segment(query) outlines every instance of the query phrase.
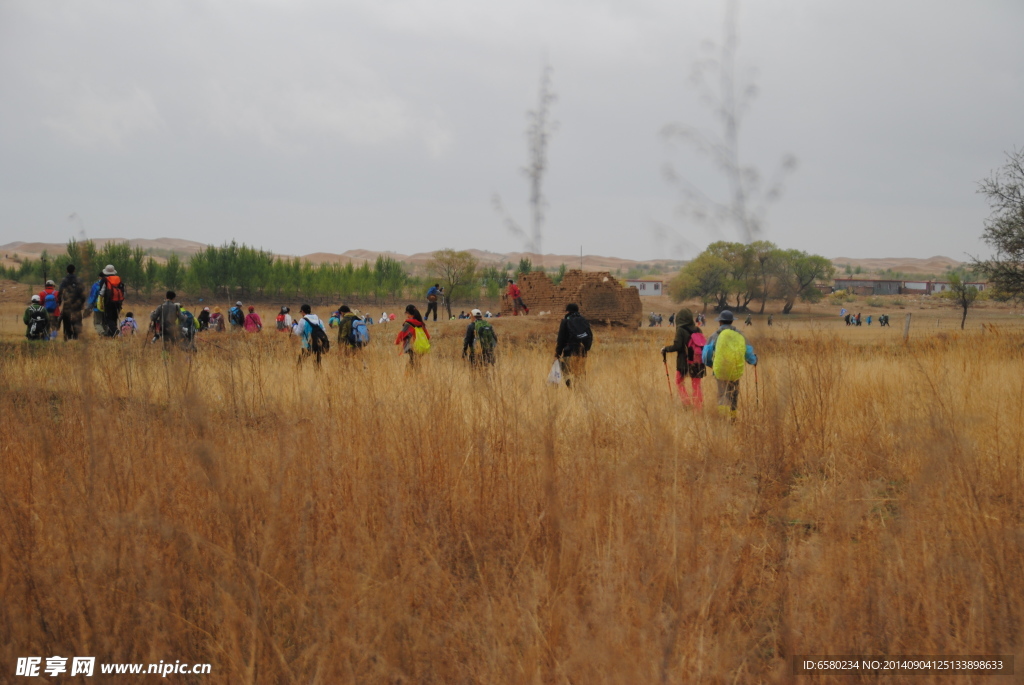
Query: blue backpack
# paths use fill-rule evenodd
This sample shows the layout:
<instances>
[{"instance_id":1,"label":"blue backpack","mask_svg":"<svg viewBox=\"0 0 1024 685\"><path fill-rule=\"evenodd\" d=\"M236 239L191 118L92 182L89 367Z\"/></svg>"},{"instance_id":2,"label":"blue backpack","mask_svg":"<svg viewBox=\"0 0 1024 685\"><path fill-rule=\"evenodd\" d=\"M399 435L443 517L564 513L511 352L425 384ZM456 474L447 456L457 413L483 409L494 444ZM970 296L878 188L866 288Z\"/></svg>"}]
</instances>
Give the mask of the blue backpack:
<instances>
[{"instance_id":1,"label":"blue backpack","mask_svg":"<svg viewBox=\"0 0 1024 685\"><path fill-rule=\"evenodd\" d=\"M243 326L244 324L245 317L241 308L237 306L233 306L229 311L229 316L231 323L237 326Z\"/></svg>"},{"instance_id":2,"label":"blue backpack","mask_svg":"<svg viewBox=\"0 0 1024 685\"><path fill-rule=\"evenodd\" d=\"M180 314L181 318L181 326L182 332L186 338L190 338L194 335L195 329L195 319L192 313L186 310L181 310Z\"/></svg>"},{"instance_id":3,"label":"blue backpack","mask_svg":"<svg viewBox=\"0 0 1024 685\"><path fill-rule=\"evenodd\" d=\"M57 298L55 293L49 293L45 296L44 303L44 307L48 313L53 314L57 309Z\"/></svg>"},{"instance_id":4,"label":"blue backpack","mask_svg":"<svg viewBox=\"0 0 1024 685\"><path fill-rule=\"evenodd\" d=\"M349 338L350 343L357 347L362 347L368 344L370 340L370 336L365 321L357 317L353 319L351 331Z\"/></svg>"}]
</instances>

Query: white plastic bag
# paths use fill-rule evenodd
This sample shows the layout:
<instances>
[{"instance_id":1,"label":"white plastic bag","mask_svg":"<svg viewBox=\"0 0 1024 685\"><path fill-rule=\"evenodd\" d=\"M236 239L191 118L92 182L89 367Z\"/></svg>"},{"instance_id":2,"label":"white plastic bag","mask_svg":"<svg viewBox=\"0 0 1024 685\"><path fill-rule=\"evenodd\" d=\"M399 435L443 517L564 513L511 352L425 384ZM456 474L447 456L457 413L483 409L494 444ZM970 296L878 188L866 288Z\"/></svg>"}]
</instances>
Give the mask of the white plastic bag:
<instances>
[{"instance_id":1,"label":"white plastic bag","mask_svg":"<svg viewBox=\"0 0 1024 685\"><path fill-rule=\"evenodd\" d=\"M556 384L561 384L563 380L563 374L560 360L555 359L552 366L547 379L549 383Z\"/></svg>"}]
</instances>

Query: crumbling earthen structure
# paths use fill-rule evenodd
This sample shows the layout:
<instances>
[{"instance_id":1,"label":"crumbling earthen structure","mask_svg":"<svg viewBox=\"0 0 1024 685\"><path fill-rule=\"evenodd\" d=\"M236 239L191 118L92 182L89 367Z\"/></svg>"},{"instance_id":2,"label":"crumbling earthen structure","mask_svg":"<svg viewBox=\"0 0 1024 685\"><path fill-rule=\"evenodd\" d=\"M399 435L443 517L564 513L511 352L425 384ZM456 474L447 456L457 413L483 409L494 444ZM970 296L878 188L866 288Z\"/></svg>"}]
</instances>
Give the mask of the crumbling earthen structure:
<instances>
[{"instance_id":1,"label":"crumbling earthen structure","mask_svg":"<svg viewBox=\"0 0 1024 685\"><path fill-rule=\"evenodd\" d=\"M608 272L586 272L578 270L569 270L559 285L555 285L544 272L531 272L520 277L518 284L522 292L522 298L533 316L545 311L556 316L563 316L565 304L574 302L580 306L581 313L593 323L605 323L637 328L642 324L642 307L638 290L624 287ZM512 315L512 304L506 296L502 299L502 316Z\"/></svg>"}]
</instances>

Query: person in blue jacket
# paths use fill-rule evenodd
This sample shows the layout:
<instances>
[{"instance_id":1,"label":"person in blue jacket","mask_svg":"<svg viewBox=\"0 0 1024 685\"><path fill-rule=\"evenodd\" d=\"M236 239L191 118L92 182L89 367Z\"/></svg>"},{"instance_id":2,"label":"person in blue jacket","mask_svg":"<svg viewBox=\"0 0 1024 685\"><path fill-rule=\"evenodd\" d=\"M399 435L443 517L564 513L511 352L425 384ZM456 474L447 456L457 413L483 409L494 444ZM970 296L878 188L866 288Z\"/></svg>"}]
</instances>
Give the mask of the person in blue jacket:
<instances>
[{"instance_id":1,"label":"person in blue jacket","mask_svg":"<svg viewBox=\"0 0 1024 685\"><path fill-rule=\"evenodd\" d=\"M718 319L720 327L708 340L703 348L702 359L707 368L712 370L718 386L718 404L721 411L727 411L733 419L737 414L740 379L744 368L744 362L756 367L758 359L751 345L746 343L745 336L733 326L734 318L730 310L722 310ZM724 358L718 368L715 368L716 349L721 338L724 342L723 334L732 340L728 343L723 342L723 347L727 350L735 350L735 359ZM739 340L732 338L733 334L739 336ZM739 342L738 346L732 343Z\"/></svg>"},{"instance_id":2,"label":"person in blue jacket","mask_svg":"<svg viewBox=\"0 0 1024 685\"><path fill-rule=\"evenodd\" d=\"M429 319L431 311L433 311L435 322L437 319L438 303L441 298L443 290L436 282L427 292L427 309L424 317L424 321Z\"/></svg>"}]
</instances>

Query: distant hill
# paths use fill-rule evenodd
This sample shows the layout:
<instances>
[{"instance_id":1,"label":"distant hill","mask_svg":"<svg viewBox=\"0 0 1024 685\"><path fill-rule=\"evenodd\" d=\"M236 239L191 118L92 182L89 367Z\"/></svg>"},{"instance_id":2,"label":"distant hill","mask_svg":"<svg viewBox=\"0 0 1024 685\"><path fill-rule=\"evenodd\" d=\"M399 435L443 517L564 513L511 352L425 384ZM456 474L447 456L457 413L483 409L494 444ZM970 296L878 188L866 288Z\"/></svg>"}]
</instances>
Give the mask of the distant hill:
<instances>
[{"instance_id":1,"label":"distant hill","mask_svg":"<svg viewBox=\"0 0 1024 685\"><path fill-rule=\"evenodd\" d=\"M867 258L859 259L839 257L831 259L841 277L846 265L856 269L859 265L862 274L881 274L887 270L909 274L942 274L962 263L947 257L935 256L926 259L916 258ZM408 255L386 251L355 249L340 253L319 252L300 256L312 264L329 263L352 263L374 262L378 255L387 255L411 266L417 271L423 268L431 258L431 253L419 253ZM509 263L517 265L522 258L529 258L534 266L557 267L564 262L569 268L580 268L581 260L579 255L538 254L521 252L498 253L476 249L468 249L470 253L477 258L482 266L502 266ZM594 255L583 255L582 268L589 271L627 271L634 268L647 267L668 274L678 271L686 262L676 260L658 259L641 261ZM187 258L205 248L205 243L175 238L127 239L129 245L142 247L162 261L172 253ZM62 254L66 243L49 243L16 241L0 246L0 262L7 266L15 264L12 257L39 259L44 249L51 255ZM101 238L92 240L99 247L109 242L126 242L120 238Z\"/></svg>"},{"instance_id":2,"label":"distant hill","mask_svg":"<svg viewBox=\"0 0 1024 685\"><path fill-rule=\"evenodd\" d=\"M184 258L189 257L205 248L205 244L188 240L172 238L145 239L100 238L91 240L99 248L111 242L118 243L128 242L133 248L137 246L141 247L157 257L165 258L174 253ZM13 258L15 254L20 258L39 259L45 250L51 256L62 254L66 251L66 243L50 243L17 241L0 246L0 259L6 267L15 264Z\"/></svg>"},{"instance_id":3,"label":"distant hill","mask_svg":"<svg viewBox=\"0 0 1024 685\"><path fill-rule=\"evenodd\" d=\"M304 255L300 258L315 264L327 262L343 264L353 262L358 265L364 262L374 262L379 255L385 255L414 267L425 267L432 257L432 253L418 253L407 255L393 252L365 250L348 250L340 254L320 252ZM499 253L469 248L467 251L480 261L481 266L503 266L510 263L516 266L523 257L529 259L534 266L557 267L564 263L569 268L580 268L581 260L580 255L563 255L547 254L542 257L538 254L521 252ZM585 271L615 271L619 269L625 271L642 266L646 266L666 271L678 270L685 262L664 259L641 261L591 255L583 255L582 266Z\"/></svg>"},{"instance_id":4,"label":"distant hill","mask_svg":"<svg viewBox=\"0 0 1024 685\"><path fill-rule=\"evenodd\" d=\"M888 271L909 274L932 274L938 276L942 275L949 269L956 268L963 263L944 256L934 256L926 259L916 258L871 258L857 259L841 257L831 258L832 263L837 267L837 277L842 278L846 264L855 269L860 266L862 274L880 274Z\"/></svg>"},{"instance_id":5,"label":"distant hill","mask_svg":"<svg viewBox=\"0 0 1024 685\"><path fill-rule=\"evenodd\" d=\"M359 265L365 261L374 262L378 255L384 254L415 267L424 267L432 256L431 252L408 255L385 251L355 249L340 253L319 252L301 256L301 258L314 264L325 263L345 263L353 262ZM538 254L520 252L500 253L474 249L469 249L484 267L490 265L500 266L510 262L517 266L521 258L529 258L534 265L543 265L555 268L564 262L569 268L579 268L581 260L579 255L544 255L542 260ZM126 241L133 247L139 246L158 257L165 258L174 252L185 259L205 248L205 244L188 240L169 238L154 239L130 239ZM583 255L582 262L584 270L626 270L643 265L659 267L663 270L677 270L684 262L666 259L641 261L591 255ZM16 242L0 246L0 257L5 265L14 264L12 258L16 255L20 258L39 259L44 250L51 255L61 254L65 251L66 243ZM120 238L92 239L98 248L110 242L126 242Z\"/></svg>"}]
</instances>

